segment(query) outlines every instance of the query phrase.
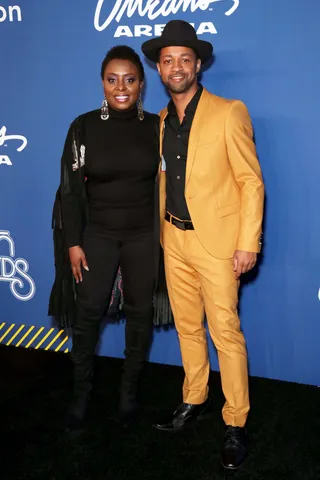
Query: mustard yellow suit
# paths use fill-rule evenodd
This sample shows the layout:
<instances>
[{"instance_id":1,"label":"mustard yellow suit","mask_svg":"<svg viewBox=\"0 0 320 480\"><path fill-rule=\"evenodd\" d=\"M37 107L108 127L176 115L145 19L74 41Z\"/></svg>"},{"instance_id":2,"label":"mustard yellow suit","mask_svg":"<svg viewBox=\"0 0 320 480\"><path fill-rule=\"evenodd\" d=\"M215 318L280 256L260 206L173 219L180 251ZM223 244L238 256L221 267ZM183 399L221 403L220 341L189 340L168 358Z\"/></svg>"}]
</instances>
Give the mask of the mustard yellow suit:
<instances>
[{"instance_id":1,"label":"mustard yellow suit","mask_svg":"<svg viewBox=\"0 0 320 480\"><path fill-rule=\"evenodd\" d=\"M208 396L208 378L210 370L204 321L205 312L211 337L217 349L223 390L226 401L222 411L225 424L241 427L245 424L249 408L247 361L246 347L237 311L239 282L235 278L233 267L233 255L236 250L259 252L263 211L264 189L261 171L256 153L251 122L247 109L241 101L227 100L209 93L204 88L196 111L190 132L186 171L185 196L194 230L181 230L164 220L166 205L166 174L163 161L160 173L160 201L161 241L164 251L166 277L170 301L179 338L185 377L183 388L183 402L200 405ZM167 109L160 112L160 151L161 155L164 125Z\"/></svg>"}]
</instances>

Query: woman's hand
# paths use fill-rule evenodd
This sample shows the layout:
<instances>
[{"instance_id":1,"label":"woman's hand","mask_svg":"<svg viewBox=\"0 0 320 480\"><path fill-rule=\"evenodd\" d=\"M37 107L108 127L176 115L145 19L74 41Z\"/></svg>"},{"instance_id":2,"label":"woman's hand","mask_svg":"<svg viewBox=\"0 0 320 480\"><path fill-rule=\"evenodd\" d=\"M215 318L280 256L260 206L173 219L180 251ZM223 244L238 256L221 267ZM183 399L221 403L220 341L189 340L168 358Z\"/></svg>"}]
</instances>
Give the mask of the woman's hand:
<instances>
[{"instance_id":1,"label":"woman's hand","mask_svg":"<svg viewBox=\"0 0 320 480\"><path fill-rule=\"evenodd\" d=\"M72 271L74 277L76 281L77 284L78 282L83 280L82 276L81 263L85 270L89 271L84 251L83 250L80 246L74 246L69 248L69 254Z\"/></svg>"}]
</instances>

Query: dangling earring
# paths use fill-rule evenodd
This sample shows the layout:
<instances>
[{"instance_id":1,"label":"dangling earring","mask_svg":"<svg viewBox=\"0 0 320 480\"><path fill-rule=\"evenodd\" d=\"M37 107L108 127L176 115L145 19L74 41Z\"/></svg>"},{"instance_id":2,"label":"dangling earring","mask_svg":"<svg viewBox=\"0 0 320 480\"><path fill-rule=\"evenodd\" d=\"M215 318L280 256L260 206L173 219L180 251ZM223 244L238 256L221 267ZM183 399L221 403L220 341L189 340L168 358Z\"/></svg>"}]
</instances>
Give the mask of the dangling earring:
<instances>
[{"instance_id":1,"label":"dangling earring","mask_svg":"<svg viewBox=\"0 0 320 480\"><path fill-rule=\"evenodd\" d=\"M140 94L138 102L138 117L140 121L143 121L144 120L144 116L142 100L141 94Z\"/></svg>"},{"instance_id":2,"label":"dangling earring","mask_svg":"<svg viewBox=\"0 0 320 480\"><path fill-rule=\"evenodd\" d=\"M108 104L106 99L104 99L102 103L101 112L101 119L104 120L108 120L109 118L109 111Z\"/></svg>"}]
</instances>

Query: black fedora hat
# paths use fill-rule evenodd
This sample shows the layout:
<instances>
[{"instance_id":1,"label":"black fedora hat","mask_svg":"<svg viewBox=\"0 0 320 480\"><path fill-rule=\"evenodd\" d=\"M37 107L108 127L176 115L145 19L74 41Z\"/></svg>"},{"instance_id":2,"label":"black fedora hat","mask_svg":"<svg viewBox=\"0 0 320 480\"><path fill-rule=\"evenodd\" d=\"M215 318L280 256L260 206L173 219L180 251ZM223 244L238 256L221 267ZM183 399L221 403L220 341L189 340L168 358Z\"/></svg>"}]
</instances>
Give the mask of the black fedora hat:
<instances>
[{"instance_id":1,"label":"black fedora hat","mask_svg":"<svg viewBox=\"0 0 320 480\"><path fill-rule=\"evenodd\" d=\"M166 24L161 36L144 42L141 47L144 54L148 59L154 62L158 62L158 53L161 48L172 46L182 46L191 48L198 54L203 64L212 56L213 48L210 42L203 41L198 39L195 29L187 22L180 20L172 20Z\"/></svg>"}]
</instances>

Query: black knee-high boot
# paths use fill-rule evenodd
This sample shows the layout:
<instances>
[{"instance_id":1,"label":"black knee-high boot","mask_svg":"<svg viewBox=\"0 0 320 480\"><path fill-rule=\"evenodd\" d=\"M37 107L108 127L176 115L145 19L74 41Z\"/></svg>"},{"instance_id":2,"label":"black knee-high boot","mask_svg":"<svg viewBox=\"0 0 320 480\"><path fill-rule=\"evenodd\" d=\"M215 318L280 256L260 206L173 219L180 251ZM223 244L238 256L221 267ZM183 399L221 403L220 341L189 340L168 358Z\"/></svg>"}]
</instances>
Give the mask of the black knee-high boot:
<instances>
[{"instance_id":1,"label":"black knee-high boot","mask_svg":"<svg viewBox=\"0 0 320 480\"><path fill-rule=\"evenodd\" d=\"M73 365L73 398L69 410L67 420L67 429L77 428L83 421L86 411L92 386L93 366L95 349L99 338L101 314L101 308L94 308L79 302L77 319L73 328L72 335L73 344L71 354Z\"/></svg>"},{"instance_id":2,"label":"black knee-high boot","mask_svg":"<svg viewBox=\"0 0 320 480\"><path fill-rule=\"evenodd\" d=\"M132 413L138 411L138 399L137 399L139 383L143 366L148 355L151 343L153 326L153 306L143 310L125 306L126 321L125 336L125 357L123 367L123 371L120 394L120 413L128 419Z\"/></svg>"}]
</instances>

